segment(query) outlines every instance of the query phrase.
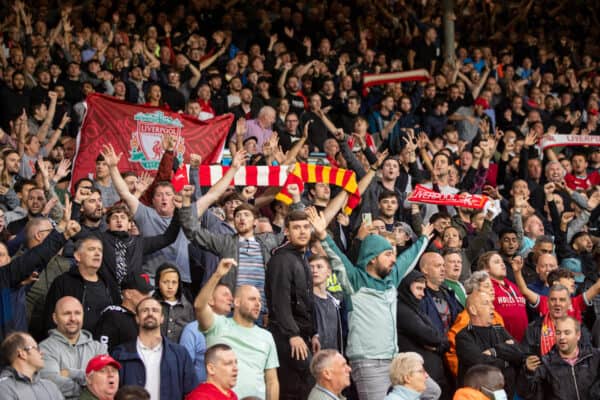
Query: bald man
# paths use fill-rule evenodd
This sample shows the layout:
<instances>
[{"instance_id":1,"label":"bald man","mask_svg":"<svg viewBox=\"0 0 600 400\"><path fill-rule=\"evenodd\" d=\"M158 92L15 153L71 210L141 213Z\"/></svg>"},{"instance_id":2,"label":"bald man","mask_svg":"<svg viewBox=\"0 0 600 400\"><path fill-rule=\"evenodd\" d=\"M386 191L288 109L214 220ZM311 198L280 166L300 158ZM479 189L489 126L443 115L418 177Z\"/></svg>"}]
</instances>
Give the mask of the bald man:
<instances>
[{"instance_id":1,"label":"bald man","mask_svg":"<svg viewBox=\"0 0 600 400\"><path fill-rule=\"evenodd\" d=\"M213 297L213 293L219 282L230 270L236 264L234 259L222 259L219 264L216 271L202 289L195 301L196 316L201 330L206 336L207 347L210 347L218 343L229 345L237 355L239 372L237 384L233 390L239 398L251 396L271 400L279 399L279 384L276 371L279 365L275 344L270 332L255 325L261 310L261 297L259 291L254 286L242 285L236 290L234 301L234 315L229 318L215 313L211 308L209 303Z\"/></svg>"},{"instance_id":2,"label":"bald man","mask_svg":"<svg viewBox=\"0 0 600 400\"><path fill-rule=\"evenodd\" d=\"M539 295L547 296L549 292L548 275L553 271L558 269L558 265L557 258L553 254L549 253L542 253L537 259L535 269L538 279L534 282L527 285L530 289Z\"/></svg>"},{"instance_id":3,"label":"bald man","mask_svg":"<svg viewBox=\"0 0 600 400\"><path fill-rule=\"evenodd\" d=\"M461 305L457 300L454 292L443 284L445 279L445 262L443 257L439 253L431 252L425 252L421 258L419 265L421 271L425 277L426 281L425 295L419 305L420 308L429 318L442 337L446 337L450 328L454 323L458 315L463 309ZM444 393L448 393L451 391L450 386L443 369L432 375L432 377L441 388ZM442 354L450 347L448 343L446 349L439 349Z\"/></svg>"},{"instance_id":4,"label":"bald man","mask_svg":"<svg viewBox=\"0 0 600 400\"><path fill-rule=\"evenodd\" d=\"M83 306L76 297L64 296L57 301L52 317L57 329L50 330L48 338L40 343L40 347L43 353L44 366L41 372L41 377L51 380L56 384L66 399L77 399L86 383L86 377L85 370L89 360L98 355L107 353L107 345L93 340L91 333L86 330L82 329L84 316Z\"/></svg>"}]
</instances>

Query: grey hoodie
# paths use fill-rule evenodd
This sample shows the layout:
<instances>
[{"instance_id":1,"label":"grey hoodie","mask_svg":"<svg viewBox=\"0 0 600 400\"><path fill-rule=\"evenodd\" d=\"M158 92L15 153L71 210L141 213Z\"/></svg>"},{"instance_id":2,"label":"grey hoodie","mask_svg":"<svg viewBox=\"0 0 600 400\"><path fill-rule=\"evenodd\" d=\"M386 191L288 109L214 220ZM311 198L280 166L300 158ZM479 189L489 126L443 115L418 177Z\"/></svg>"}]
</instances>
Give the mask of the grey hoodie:
<instances>
[{"instance_id":1,"label":"grey hoodie","mask_svg":"<svg viewBox=\"0 0 600 400\"><path fill-rule=\"evenodd\" d=\"M91 333L85 330L81 330L78 342L74 345L70 344L67 338L55 329L49 330L49 337L40 343L40 347L42 351L45 364L43 369L40 372L42 378L48 379L55 383L66 399L77 399L82 389L86 382L85 370L90 359L101 354L107 354L107 345L94 340ZM61 370L68 370L69 376L64 378L61 374Z\"/></svg>"},{"instance_id":2,"label":"grey hoodie","mask_svg":"<svg viewBox=\"0 0 600 400\"><path fill-rule=\"evenodd\" d=\"M39 373L35 374L32 380L21 374L11 367L6 367L0 374L0 398L8 400L36 400L40 399L51 400L62 400L63 396L54 383L46 379L41 379Z\"/></svg>"}]
</instances>

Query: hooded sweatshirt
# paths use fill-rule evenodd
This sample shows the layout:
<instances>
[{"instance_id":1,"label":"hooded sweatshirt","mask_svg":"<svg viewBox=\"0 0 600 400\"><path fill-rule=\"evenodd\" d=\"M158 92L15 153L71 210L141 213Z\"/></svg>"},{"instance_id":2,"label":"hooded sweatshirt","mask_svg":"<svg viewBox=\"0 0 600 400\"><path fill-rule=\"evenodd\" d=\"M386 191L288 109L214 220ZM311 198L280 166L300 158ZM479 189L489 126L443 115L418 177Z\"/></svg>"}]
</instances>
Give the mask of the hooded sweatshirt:
<instances>
[{"instance_id":1,"label":"hooded sweatshirt","mask_svg":"<svg viewBox=\"0 0 600 400\"><path fill-rule=\"evenodd\" d=\"M76 344L71 345L66 337L56 329L52 329L49 333L49 337L40 343L40 348L43 353L44 363L44 367L40 372L41 377L50 380L56 384L66 399L76 399L80 395L82 388L86 383L85 370L90 359L98 355L107 354L107 346L99 342L93 340L91 333L85 330L81 330L79 338ZM64 369L69 371L69 377L63 377L59 372Z\"/></svg>"},{"instance_id":2,"label":"hooded sweatshirt","mask_svg":"<svg viewBox=\"0 0 600 400\"><path fill-rule=\"evenodd\" d=\"M182 283L179 270L170 264L167 263L160 266L156 271L155 279L156 283L156 289L153 296L160 301L163 309L164 321L161 327L161 334L175 343L179 343L180 336L185 326L190 322L195 319L194 310L192 304L187 299L182 290ZM159 282L162 274L167 272L176 272L178 276L178 288L175 296L176 300L176 304L171 304L164 299L160 291Z\"/></svg>"},{"instance_id":3,"label":"hooded sweatshirt","mask_svg":"<svg viewBox=\"0 0 600 400\"><path fill-rule=\"evenodd\" d=\"M332 267L338 276L346 294L350 296L349 330L348 337L347 355L350 360L373 359L392 359L398 350L396 334L397 298L396 289L404 277L414 269L421 254L425 251L428 241L427 237L422 236L409 248L397 257L395 264L389 274L383 278L377 278L367 273L366 267L369 262L385 251L392 250L392 246L386 239L379 235L369 235L362 241L356 266L340 251L330 236L323 240L322 244L330 260ZM373 337L373 327L377 327L377 337Z\"/></svg>"},{"instance_id":4,"label":"hooded sweatshirt","mask_svg":"<svg viewBox=\"0 0 600 400\"><path fill-rule=\"evenodd\" d=\"M54 383L46 379L41 379L39 373L34 374L32 380L16 371L15 369L9 366L4 369L0 374L0 391L2 399L19 400L36 400L40 399L49 400L62 400L63 396Z\"/></svg>"}]
</instances>

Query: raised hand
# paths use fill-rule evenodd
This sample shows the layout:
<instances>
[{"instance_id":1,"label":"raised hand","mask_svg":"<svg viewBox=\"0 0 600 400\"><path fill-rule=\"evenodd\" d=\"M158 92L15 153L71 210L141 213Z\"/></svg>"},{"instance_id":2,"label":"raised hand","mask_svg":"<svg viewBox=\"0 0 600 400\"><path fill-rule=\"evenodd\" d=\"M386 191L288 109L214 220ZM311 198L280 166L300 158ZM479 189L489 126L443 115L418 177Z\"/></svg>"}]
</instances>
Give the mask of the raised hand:
<instances>
[{"instance_id":1,"label":"raised hand","mask_svg":"<svg viewBox=\"0 0 600 400\"><path fill-rule=\"evenodd\" d=\"M66 159L61 160L55 173L54 180L58 182L59 181L70 173L71 161L71 160L64 158Z\"/></svg>"},{"instance_id":2,"label":"raised hand","mask_svg":"<svg viewBox=\"0 0 600 400\"><path fill-rule=\"evenodd\" d=\"M71 220L67 223L67 226L64 233L65 238L69 239L74 236L78 233L80 232L81 228L80 224L77 221Z\"/></svg>"},{"instance_id":3,"label":"raised hand","mask_svg":"<svg viewBox=\"0 0 600 400\"><path fill-rule=\"evenodd\" d=\"M248 153L244 150L239 150L234 156L232 160L231 167L237 169L238 169L245 165L248 158Z\"/></svg>"},{"instance_id":4,"label":"raised hand","mask_svg":"<svg viewBox=\"0 0 600 400\"><path fill-rule=\"evenodd\" d=\"M308 217L308 221L310 222L314 229L316 236L321 240L325 239L327 235L326 228L327 230L327 223L324 216L322 212L317 212L316 208L312 207L308 207L305 211Z\"/></svg>"},{"instance_id":5,"label":"raised hand","mask_svg":"<svg viewBox=\"0 0 600 400\"><path fill-rule=\"evenodd\" d=\"M379 169L383 163L388 157L389 153L389 150L387 149L382 152L377 154L376 158L377 160L374 166L374 168Z\"/></svg>"},{"instance_id":6,"label":"raised hand","mask_svg":"<svg viewBox=\"0 0 600 400\"><path fill-rule=\"evenodd\" d=\"M148 172L144 171L138 178L135 184L135 189L136 193L140 194L140 196L145 192L152 183L154 179Z\"/></svg>"},{"instance_id":7,"label":"raised hand","mask_svg":"<svg viewBox=\"0 0 600 400\"><path fill-rule=\"evenodd\" d=\"M201 164L202 158L200 155L193 153L190 156L190 167L193 168L198 168L200 164Z\"/></svg>"},{"instance_id":8,"label":"raised hand","mask_svg":"<svg viewBox=\"0 0 600 400\"><path fill-rule=\"evenodd\" d=\"M556 188L555 184L551 182L544 184L544 191L547 202L548 201L552 199L552 196Z\"/></svg>"},{"instance_id":9,"label":"raised hand","mask_svg":"<svg viewBox=\"0 0 600 400\"><path fill-rule=\"evenodd\" d=\"M223 258L219 263L215 272L218 276L222 277L226 275L230 270L233 266L237 266L237 263L234 259L230 258Z\"/></svg>"},{"instance_id":10,"label":"raised hand","mask_svg":"<svg viewBox=\"0 0 600 400\"><path fill-rule=\"evenodd\" d=\"M311 120L309 120L304 126L302 136L302 138L307 139L308 137L309 132L309 128L313 121Z\"/></svg>"},{"instance_id":11,"label":"raised hand","mask_svg":"<svg viewBox=\"0 0 600 400\"><path fill-rule=\"evenodd\" d=\"M236 135L241 136L242 136L245 134L246 130L246 119L242 117L238 119L236 123Z\"/></svg>"},{"instance_id":12,"label":"raised hand","mask_svg":"<svg viewBox=\"0 0 600 400\"><path fill-rule=\"evenodd\" d=\"M242 191L241 196L247 200L247 201L253 198L256 194L258 190L259 189L255 186L245 186Z\"/></svg>"},{"instance_id":13,"label":"raised hand","mask_svg":"<svg viewBox=\"0 0 600 400\"><path fill-rule=\"evenodd\" d=\"M47 216L48 216L50 212L58 203L58 199L57 197L53 197L49 199L45 205L41 213L42 215Z\"/></svg>"},{"instance_id":14,"label":"raised hand","mask_svg":"<svg viewBox=\"0 0 600 400\"><path fill-rule=\"evenodd\" d=\"M525 138L524 145L527 149L528 148L535 145L537 143L538 137L536 132L532 129L531 128Z\"/></svg>"},{"instance_id":15,"label":"raised hand","mask_svg":"<svg viewBox=\"0 0 600 400\"><path fill-rule=\"evenodd\" d=\"M423 236L425 236L429 239L431 240L433 238L434 234L434 225L432 224L428 224L426 225L422 225L422 229L421 231Z\"/></svg>"},{"instance_id":16,"label":"raised hand","mask_svg":"<svg viewBox=\"0 0 600 400\"><path fill-rule=\"evenodd\" d=\"M105 160L109 168L113 167L117 167L120 160L123 154L122 152L117 155L112 145L108 144L103 146L103 151L102 149L101 153Z\"/></svg>"},{"instance_id":17,"label":"raised hand","mask_svg":"<svg viewBox=\"0 0 600 400\"><path fill-rule=\"evenodd\" d=\"M521 273L521 271L523 267L523 260L521 256L515 256L511 261L511 265L514 272L517 273Z\"/></svg>"}]
</instances>

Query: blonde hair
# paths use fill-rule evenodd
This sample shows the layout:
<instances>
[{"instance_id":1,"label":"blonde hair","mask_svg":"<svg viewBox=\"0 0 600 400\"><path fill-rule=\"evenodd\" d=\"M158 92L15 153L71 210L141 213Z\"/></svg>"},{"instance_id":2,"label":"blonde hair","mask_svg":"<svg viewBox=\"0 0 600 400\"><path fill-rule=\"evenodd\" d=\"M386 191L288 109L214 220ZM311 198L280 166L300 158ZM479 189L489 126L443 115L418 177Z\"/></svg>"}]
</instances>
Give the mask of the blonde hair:
<instances>
[{"instance_id":1,"label":"blonde hair","mask_svg":"<svg viewBox=\"0 0 600 400\"><path fill-rule=\"evenodd\" d=\"M392 385L405 385L405 377L417 371L424 364L424 360L422 356L415 352L406 352L402 353L399 353L392 361L390 368L390 378Z\"/></svg>"}]
</instances>

